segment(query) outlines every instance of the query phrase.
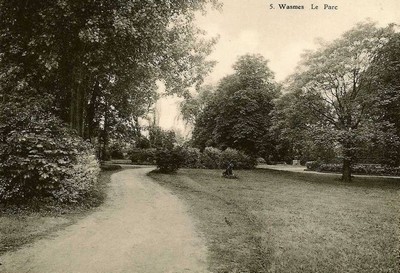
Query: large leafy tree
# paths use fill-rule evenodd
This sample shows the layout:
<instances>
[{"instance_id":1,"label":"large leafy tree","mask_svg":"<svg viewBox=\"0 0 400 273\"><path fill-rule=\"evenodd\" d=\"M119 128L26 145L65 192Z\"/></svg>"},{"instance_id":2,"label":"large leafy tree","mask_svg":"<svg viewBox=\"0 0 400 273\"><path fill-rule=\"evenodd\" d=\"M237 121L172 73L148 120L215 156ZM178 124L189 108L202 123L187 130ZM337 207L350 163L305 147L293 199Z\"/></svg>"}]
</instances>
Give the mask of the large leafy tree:
<instances>
[{"instance_id":1,"label":"large leafy tree","mask_svg":"<svg viewBox=\"0 0 400 273\"><path fill-rule=\"evenodd\" d=\"M400 135L400 63L399 59L400 53L400 34L396 33L389 41L379 52L370 69L376 72L374 77L373 86L379 94L379 107L377 108L376 115L381 122L386 122L391 125L388 130L394 131L396 138L386 138L386 140L383 144L383 152L386 158L386 163L398 166L400 163L400 145L398 145L397 140Z\"/></svg>"},{"instance_id":2,"label":"large leafy tree","mask_svg":"<svg viewBox=\"0 0 400 273\"><path fill-rule=\"evenodd\" d=\"M274 108L272 112L272 120L271 133L277 141L276 147L279 159L290 163L294 159L300 159L302 162L312 160L322 160L326 161L334 158L334 148L332 143L324 142L322 138L314 134L312 127L320 121L306 105L310 103L308 100L312 98L305 98L303 93L298 86L292 85L290 90L287 86L286 91L281 97L275 101ZM319 108L323 107L323 101L319 100L312 102L315 106L319 104Z\"/></svg>"},{"instance_id":3,"label":"large leafy tree","mask_svg":"<svg viewBox=\"0 0 400 273\"><path fill-rule=\"evenodd\" d=\"M190 1L81 0L79 1L53 0L34 1L30 0L10 1L0 0L0 95L4 101L34 96L39 101L43 96L52 97L53 103L48 107L81 135L89 138L99 133L100 126L107 129L107 120L118 120L126 122L137 120L138 116L143 115L156 98L157 79L163 81L168 93L183 95L189 86L200 83L204 74L210 70L210 63L204 60L215 40L209 41L202 39L202 32L195 27L193 23L195 12L203 9L208 2L217 5L216 0Z\"/></svg>"},{"instance_id":4,"label":"large leafy tree","mask_svg":"<svg viewBox=\"0 0 400 273\"><path fill-rule=\"evenodd\" d=\"M213 146L224 149L229 147L234 148L255 156L256 155L266 157L273 154L274 146L274 142L269 133L269 128L271 125L271 120L269 115L273 107L273 100L278 96L279 92L277 87L273 79L273 72L268 68L267 61L260 55L245 55L240 57L234 66L235 73L222 79L213 95L197 116L193 133L193 145L203 148L207 146Z\"/></svg>"},{"instance_id":5,"label":"large leafy tree","mask_svg":"<svg viewBox=\"0 0 400 273\"><path fill-rule=\"evenodd\" d=\"M304 107L308 109L317 120L309 129L315 137L315 142L322 146L324 142L340 146L343 160L343 169L342 178L346 181L351 181L351 167L354 161L358 148L372 140L381 141L388 137L392 137L386 127L387 123L383 122L376 118L375 111L379 105L379 92L372 86L377 72L371 65L381 49L387 44L394 31L392 26L381 28L376 27L374 23L367 22L359 24L347 32L340 38L331 43L322 45L318 50L305 54L296 74L291 77L290 88L296 90L301 93Z\"/></svg>"}]
</instances>

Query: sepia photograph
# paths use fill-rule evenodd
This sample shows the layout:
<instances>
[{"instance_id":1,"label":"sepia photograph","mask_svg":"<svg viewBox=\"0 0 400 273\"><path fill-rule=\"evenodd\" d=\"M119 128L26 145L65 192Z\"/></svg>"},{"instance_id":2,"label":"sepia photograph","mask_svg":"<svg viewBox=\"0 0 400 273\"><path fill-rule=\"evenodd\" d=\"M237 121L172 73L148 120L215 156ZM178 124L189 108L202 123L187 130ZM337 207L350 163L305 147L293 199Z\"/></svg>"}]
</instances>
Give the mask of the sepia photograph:
<instances>
[{"instance_id":1,"label":"sepia photograph","mask_svg":"<svg viewBox=\"0 0 400 273\"><path fill-rule=\"evenodd\" d=\"M347 273L400 273L400 0L0 0L0 273Z\"/></svg>"}]
</instances>

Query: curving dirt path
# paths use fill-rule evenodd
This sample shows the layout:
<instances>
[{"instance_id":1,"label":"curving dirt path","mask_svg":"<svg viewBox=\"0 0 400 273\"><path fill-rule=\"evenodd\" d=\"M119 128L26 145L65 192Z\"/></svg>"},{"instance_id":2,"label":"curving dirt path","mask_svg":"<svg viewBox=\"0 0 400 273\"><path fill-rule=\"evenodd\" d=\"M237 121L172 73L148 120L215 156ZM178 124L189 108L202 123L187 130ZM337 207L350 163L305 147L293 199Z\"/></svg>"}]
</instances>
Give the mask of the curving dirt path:
<instances>
[{"instance_id":1,"label":"curving dirt path","mask_svg":"<svg viewBox=\"0 0 400 273\"><path fill-rule=\"evenodd\" d=\"M93 273L145 272L154 273L207 272L206 256L207 252L204 242L195 231L193 222L189 217L183 204L168 191L152 181L146 174L151 169L128 169L113 175L108 198L105 204L97 211L88 217L49 238L38 241L26 248L0 256L0 272L9 273Z\"/></svg>"}]
</instances>

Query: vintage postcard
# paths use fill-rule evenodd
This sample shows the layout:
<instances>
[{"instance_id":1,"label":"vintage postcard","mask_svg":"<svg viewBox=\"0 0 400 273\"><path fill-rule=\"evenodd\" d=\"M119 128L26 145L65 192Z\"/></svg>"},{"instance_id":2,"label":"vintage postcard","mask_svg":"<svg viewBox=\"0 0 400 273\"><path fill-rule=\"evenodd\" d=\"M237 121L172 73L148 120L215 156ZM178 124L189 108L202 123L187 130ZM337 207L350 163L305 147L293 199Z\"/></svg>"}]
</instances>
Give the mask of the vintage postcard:
<instances>
[{"instance_id":1,"label":"vintage postcard","mask_svg":"<svg viewBox=\"0 0 400 273\"><path fill-rule=\"evenodd\" d=\"M400 0L4 0L0 0L0 273L315 273L394 273L400 270Z\"/></svg>"}]
</instances>

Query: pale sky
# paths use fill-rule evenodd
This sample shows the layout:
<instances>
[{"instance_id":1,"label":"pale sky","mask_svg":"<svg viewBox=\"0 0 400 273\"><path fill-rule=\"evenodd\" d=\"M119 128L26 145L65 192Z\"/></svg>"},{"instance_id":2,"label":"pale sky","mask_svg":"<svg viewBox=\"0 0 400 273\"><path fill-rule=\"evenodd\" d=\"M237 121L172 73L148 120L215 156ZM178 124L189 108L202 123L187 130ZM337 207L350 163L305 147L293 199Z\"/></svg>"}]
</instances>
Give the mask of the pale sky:
<instances>
[{"instance_id":1,"label":"pale sky","mask_svg":"<svg viewBox=\"0 0 400 273\"><path fill-rule=\"evenodd\" d=\"M262 55L270 61L269 66L275 73L276 81L282 81L293 72L300 58L301 53L305 50L315 48L315 41L319 38L329 41L339 37L343 32L350 29L358 22L364 21L368 18L382 26L392 23L400 23L400 0L285 0L222 0L223 6L222 11L209 10L206 16L198 16L197 25L211 36L220 35L219 41L209 58L218 62L213 71L207 79L207 83L217 83L223 77L233 72L232 67L238 56L248 53L257 53ZM175 120L178 113L176 106L176 99L165 99L159 103L160 111L160 126L167 129L174 127L181 127L180 123ZM278 4L297 5L304 6L304 10L296 10L280 9ZM337 6L337 10L324 10L324 5ZM318 10L311 10L311 4L319 6ZM272 3L275 9L269 9Z\"/></svg>"}]
</instances>

